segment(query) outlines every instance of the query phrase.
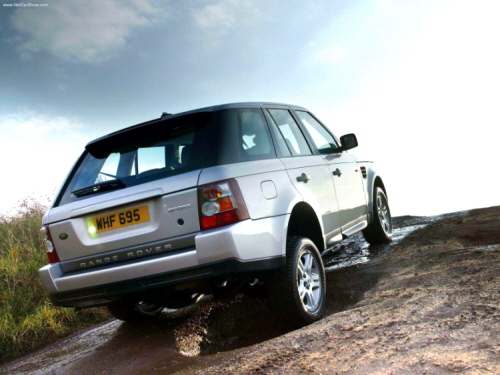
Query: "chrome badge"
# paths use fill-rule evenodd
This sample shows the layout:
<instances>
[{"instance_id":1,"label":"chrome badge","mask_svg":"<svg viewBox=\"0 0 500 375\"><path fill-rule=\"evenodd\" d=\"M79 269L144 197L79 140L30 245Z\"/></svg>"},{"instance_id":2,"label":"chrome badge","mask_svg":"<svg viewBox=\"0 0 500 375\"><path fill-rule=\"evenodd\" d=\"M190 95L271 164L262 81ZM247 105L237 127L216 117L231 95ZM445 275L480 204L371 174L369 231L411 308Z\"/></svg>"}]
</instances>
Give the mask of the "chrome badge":
<instances>
[{"instance_id":1,"label":"chrome badge","mask_svg":"<svg viewBox=\"0 0 500 375\"><path fill-rule=\"evenodd\" d=\"M189 209L191 206L191 204L184 204L186 205L181 205L176 207L168 208L167 207L167 212L169 213L186 209Z\"/></svg>"}]
</instances>

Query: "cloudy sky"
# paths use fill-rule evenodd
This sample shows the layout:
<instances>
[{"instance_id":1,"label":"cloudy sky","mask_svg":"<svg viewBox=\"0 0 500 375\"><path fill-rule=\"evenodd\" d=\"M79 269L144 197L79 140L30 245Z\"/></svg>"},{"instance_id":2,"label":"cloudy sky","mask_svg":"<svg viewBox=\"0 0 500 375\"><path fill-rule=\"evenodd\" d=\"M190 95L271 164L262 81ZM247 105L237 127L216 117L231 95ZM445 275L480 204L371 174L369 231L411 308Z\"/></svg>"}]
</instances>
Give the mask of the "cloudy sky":
<instances>
[{"instance_id":1,"label":"cloudy sky","mask_svg":"<svg viewBox=\"0 0 500 375\"><path fill-rule=\"evenodd\" d=\"M376 160L387 187L393 214L428 215L500 204L498 189L500 118L500 30L498 1L424 0L414 1L378 0L219 0L174 1L132 0L41 1L37 6L0 0L0 155L1 179L0 212L6 212L19 204L20 199L30 196L45 202L50 201L87 142L112 131L157 117L164 111L174 113L215 104L242 101L271 101L297 104L307 107L328 125L337 136L354 131L361 145L357 152Z\"/></svg>"}]
</instances>

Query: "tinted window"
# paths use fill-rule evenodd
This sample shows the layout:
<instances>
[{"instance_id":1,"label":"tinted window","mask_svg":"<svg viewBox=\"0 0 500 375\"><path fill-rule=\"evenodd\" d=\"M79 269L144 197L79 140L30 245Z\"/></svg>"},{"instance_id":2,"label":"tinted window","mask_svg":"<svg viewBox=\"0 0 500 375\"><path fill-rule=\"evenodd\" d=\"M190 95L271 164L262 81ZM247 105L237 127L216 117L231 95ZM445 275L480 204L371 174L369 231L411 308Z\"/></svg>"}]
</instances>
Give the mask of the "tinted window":
<instances>
[{"instance_id":1,"label":"tinted window","mask_svg":"<svg viewBox=\"0 0 500 375\"><path fill-rule=\"evenodd\" d=\"M155 147L139 148L137 151L137 155L136 159L138 167L138 174L153 169L162 168L166 168L166 159L165 161L166 147L164 146L158 146L160 147ZM179 159L179 157L176 158Z\"/></svg>"},{"instance_id":2,"label":"tinted window","mask_svg":"<svg viewBox=\"0 0 500 375\"><path fill-rule=\"evenodd\" d=\"M241 133L241 144L243 149L247 155L269 155L271 148L271 141L268 134L267 126L260 110L238 110L239 114L239 121Z\"/></svg>"},{"instance_id":3,"label":"tinted window","mask_svg":"<svg viewBox=\"0 0 500 375\"><path fill-rule=\"evenodd\" d=\"M337 143L332 135L313 117L309 113L301 111L296 111L296 113L301 120L312 139L320 153L325 154L331 153L338 147Z\"/></svg>"},{"instance_id":4,"label":"tinted window","mask_svg":"<svg viewBox=\"0 0 500 375\"><path fill-rule=\"evenodd\" d=\"M311 152L307 143L303 135L294 119L288 110L274 109L269 109L269 112L274 122L277 126L290 152L294 156L311 155Z\"/></svg>"},{"instance_id":5,"label":"tinted window","mask_svg":"<svg viewBox=\"0 0 500 375\"><path fill-rule=\"evenodd\" d=\"M274 141L276 145L276 150L279 157L288 157L292 155L286 143L284 138L273 119L271 117L268 111L264 111L267 120L270 127L271 132Z\"/></svg>"},{"instance_id":6,"label":"tinted window","mask_svg":"<svg viewBox=\"0 0 500 375\"><path fill-rule=\"evenodd\" d=\"M254 109L231 109L216 111L214 121L218 128L218 144L215 145L217 153L217 164L225 164L255 160L267 159L276 157L268 127L261 109L256 108Z\"/></svg>"},{"instance_id":7,"label":"tinted window","mask_svg":"<svg viewBox=\"0 0 500 375\"><path fill-rule=\"evenodd\" d=\"M117 172L120 159L120 153L111 153L105 161L94 183L98 183L112 180L116 179Z\"/></svg>"},{"instance_id":8,"label":"tinted window","mask_svg":"<svg viewBox=\"0 0 500 375\"><path fill-rule=\"evenodd\" d=\"M86 187L119 179L127 187L165 177L172 176L213 164L213 160L210 155L204 156L205 144L211 144L210 136L211 132L206 131L211 116L196 114L156 123L140 128L132 128L128 131L120 132L89 144L89 151L72 175L70 180L56 205L62 205L80 199L84 199L91 195L78 197L71 193ZM199 152L190 152L195 149Z\"/></svg>"}]
</instances>

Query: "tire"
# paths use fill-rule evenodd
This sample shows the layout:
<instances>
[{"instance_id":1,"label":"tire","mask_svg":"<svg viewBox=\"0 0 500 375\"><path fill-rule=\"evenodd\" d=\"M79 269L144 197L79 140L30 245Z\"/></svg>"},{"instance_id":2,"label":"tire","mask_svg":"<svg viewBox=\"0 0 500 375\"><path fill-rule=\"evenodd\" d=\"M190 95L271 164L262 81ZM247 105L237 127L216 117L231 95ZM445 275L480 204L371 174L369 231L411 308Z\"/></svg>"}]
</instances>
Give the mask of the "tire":
<instances>
[{"instance_id":1,"label":"tire","mask_svg":"<svg viewBox=\"0 0 500 375\"><path fill-rule=\"evenodd\" d=\"M375 185L373 200L373 212L374 218L367 228L363 231L363 235L367 242L373 245L378 245L390 243L391 241L393 230L392 219L386 193L379 187Z\"/></svg>"},{"instance_id":2,"label":"tire","mask_svg":"<svg viewBox=\"0 0 500 375\"><path fill-rule=\"evenodd\" d=\"M134 322L146 320L151 319L160 314L164 307L162 307L144 302L133 303L127 302L117 302L107 306L108 310L114 318L127 322Z\"/></svg>"},{"instance_id":3,"label":"tire","mask_svg":"<svg viewBox=\"0 0 500 375\"><path fill-rule=\"evenodd\" d=\"M319 251L310 239L299 237L292 237L287 240L286 259L286 267L278 271L268 282L268 302L285 325L294 328L310 324L321 319L325 312L326 298L326 281L323 263Z\"/></svg>"}]
</instances>

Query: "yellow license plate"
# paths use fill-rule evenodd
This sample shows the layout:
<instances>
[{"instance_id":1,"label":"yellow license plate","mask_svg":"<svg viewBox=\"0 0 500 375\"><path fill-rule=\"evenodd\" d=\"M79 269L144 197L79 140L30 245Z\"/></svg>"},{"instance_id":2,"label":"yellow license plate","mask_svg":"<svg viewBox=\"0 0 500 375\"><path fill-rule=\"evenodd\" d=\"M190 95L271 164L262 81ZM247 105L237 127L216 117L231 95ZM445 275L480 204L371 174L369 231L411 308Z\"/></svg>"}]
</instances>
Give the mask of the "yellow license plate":
<instances>
[{"instance_id":1,"label":"yellow license plate","mask_svg":"<svg viewBox=\"0 0 500 375\"><path fill-rule=\"evenodd\" d=\"M90 219L90 224L93 233L99 233L141 223L150 221L148 206L144 205L139 207L133 208L104 215L93 218Z\"/></svg>"}]
</instances>

